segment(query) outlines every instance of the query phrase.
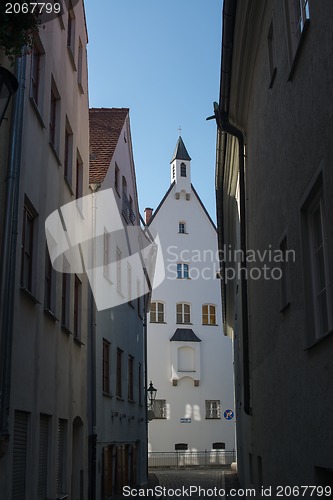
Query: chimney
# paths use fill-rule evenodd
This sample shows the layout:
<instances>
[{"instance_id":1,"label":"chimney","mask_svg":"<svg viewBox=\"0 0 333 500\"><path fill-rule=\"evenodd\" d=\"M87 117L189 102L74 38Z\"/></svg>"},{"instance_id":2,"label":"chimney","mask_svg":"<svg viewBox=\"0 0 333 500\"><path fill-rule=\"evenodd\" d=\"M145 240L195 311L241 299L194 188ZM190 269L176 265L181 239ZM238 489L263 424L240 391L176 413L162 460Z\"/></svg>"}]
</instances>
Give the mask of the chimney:
<instances>
[{"instance_id":1,"label":"chimney","mask_svg":"<svg viewBox=\"0 0 333 500\"><path fill-rule=\"evenodd\" d=\"M144 213L145 211L145 221L146 225L148 225L150 220L152 216L153 210L152 208L145 208Z\"/></svg>"}]
</instances>

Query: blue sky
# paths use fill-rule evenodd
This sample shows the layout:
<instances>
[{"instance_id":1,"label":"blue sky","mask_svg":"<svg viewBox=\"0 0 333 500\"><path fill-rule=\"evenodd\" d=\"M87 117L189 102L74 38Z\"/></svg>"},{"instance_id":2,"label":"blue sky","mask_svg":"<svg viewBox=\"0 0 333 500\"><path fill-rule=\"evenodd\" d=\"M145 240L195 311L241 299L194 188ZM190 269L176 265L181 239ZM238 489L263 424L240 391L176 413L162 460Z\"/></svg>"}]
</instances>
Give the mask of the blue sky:
<instances>
[{"instance_id":1,"label":"blue sky","mask_svg":"<svg viewBox=\"0 0 333 500\"><path fill-rule=\"evenodd\" d=\"M181 134L191 158L192 181L211 216L215 221L215 189L214 185L216 129L215 121L206 121L206 117L213 114L213 101L218 101L220 72L222 0L85 0L89 40L88 49L90 107L130 107L132 139L141 213L148 206L156 208L170 184L170 160L178 138L178 126L182 128Z\"/></svg>"}]
</instances>

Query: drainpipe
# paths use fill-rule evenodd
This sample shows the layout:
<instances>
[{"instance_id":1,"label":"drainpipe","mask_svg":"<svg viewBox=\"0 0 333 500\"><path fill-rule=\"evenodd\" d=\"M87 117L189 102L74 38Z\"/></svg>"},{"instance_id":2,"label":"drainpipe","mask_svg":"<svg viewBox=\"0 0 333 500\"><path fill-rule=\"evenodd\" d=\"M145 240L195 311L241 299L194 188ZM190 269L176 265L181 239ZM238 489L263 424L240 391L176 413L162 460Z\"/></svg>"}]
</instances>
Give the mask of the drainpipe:
<instances>
[{"instance_id":1,"label":"drainpipe","mask_svg":"<svg viewBox=\"0 0 333 500\"><path fill-rule=\"evenodd\" d=\"M95 262L96 258L95 251L95 245L93 241L92 247L93 279L89 292L90 312L90 355L91 377L91 423L89 426L89 482L89 500L95 500L96 496L96 478L97 456L97 440L96 417L96 335L96 306L94 300L93 295L91 290L95 290ZM90 184L90 188L92 192L92 237L95 238L96 226L96 193L101 186L101 184Z\"/></svg>"},{"instance_id":2,"label":"drainpipe","mask_svg":"<svg viewBox=\"0 0 333 500\"><path fill-rule=\"evenodd\" d=\"M15 73L19 86L13 102L7 174L3 226L3 236L1 252L0 287L0 302L1 306L0 317L0 442L0 459L6 454L9 441L9 421L8 423L11 388L11 369L13 326L14 297L16 285L15 275L16 267L17 234L19 199L19 188L21 161L23 118L25 88L26 56L16 59L16 69Z\"/></svg>"}]
</instances>

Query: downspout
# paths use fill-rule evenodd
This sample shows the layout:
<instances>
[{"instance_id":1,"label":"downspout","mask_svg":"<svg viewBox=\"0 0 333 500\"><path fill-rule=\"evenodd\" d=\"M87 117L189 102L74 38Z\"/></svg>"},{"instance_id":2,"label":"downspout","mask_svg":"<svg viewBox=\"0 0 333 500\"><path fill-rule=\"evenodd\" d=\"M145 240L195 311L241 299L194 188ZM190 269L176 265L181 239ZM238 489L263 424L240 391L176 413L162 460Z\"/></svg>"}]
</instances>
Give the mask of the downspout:
<instances>
[{"instance_id":1,"label":"downspout","mask_svg":"<svg viewBox=\"0 0 333 500\"><path fill-rule=\"evenodd\" d=\"M91 286L89 291L90 313L90 355L91 377L91 392L90 396L91 412L91 425L89 431L89 490L88 495L90 500L95 500L96 496L96 483L97 449L96 408L96 307L92 291L95 290L95 266L96 260L94 239L93 241L92 248L93 277ZM95 238L96 226L96 193L101 186L101 184L90 184L90 188L92 192L92 237Z\"/></svg>"},{"instance_id":2,"label":"downspout","mask_svg":"<svg viewBox=\"0 0 333 500\"><path fill-rule=\"evenodd\" d=\"M0 317L0 392L0 459L4 456L7 450L9 441L9 416L11 385L11 373L13 326L14 299L16 284L15 276L16 268L17 235L18 227L19 192L21 161L24 100L25 90L26 56L16 59L16 75L19 85L13 104L6 184L6 196L4 209L3 234L1 253L0 288L0 302L1 306Z\"/></svg>"},{"instance_id":3,"label":"downspout","mask_svg":"<svg viewBox=\"0 0 333 500\"><path fill-rule=\"evenodd\" d=\"M219 105L214 102L214 113L219 130L222 132L223 144L223 150L222 169L224 173L226 157L225 157L227 137L223 139L223 133L232 135L238 140L239 154L239 176L240 198L240 244L242 252L241 265L242 270L241 275L242 328L243 358L244 409L245 413L251 415L250 369L249 344L248 303L248 292L246 276L246 256L247 252L246 231L246 196L245 179L244 136L242 131L229 123L229 113L233 50L235 18L236 18L237 0L224 0L223 15L222 50L221 73L221 83ZM217 205L217 209L221 211L221 206ZM219 235L224 239L224 234Z\"/></svg>"}]
</instances>

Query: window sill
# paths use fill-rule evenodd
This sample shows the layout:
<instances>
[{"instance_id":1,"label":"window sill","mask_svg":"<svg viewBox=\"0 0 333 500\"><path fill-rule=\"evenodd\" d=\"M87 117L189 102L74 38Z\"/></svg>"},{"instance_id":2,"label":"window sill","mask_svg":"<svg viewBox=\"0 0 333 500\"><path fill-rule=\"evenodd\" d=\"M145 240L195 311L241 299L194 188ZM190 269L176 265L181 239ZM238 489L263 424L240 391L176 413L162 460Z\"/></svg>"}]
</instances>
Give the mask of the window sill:
<instances>
[{"instance_id":1,"label":"window sill","mask_svg":"<svg viewBox=\"0 0 333 500\"><path fill-rule=\"evenodd\" d=\"M211 327L218 326L218 324L216 323L214 324L202 323L202 326L206 326Z\"/></svg>"},{"instance_id":2,"label":"window sill","mask_svg":"<svg viewBox=\"0 0 333 500\"><path fill-rule=\"evenodd\" d=\"M187 322L176 322L177 325L193 325L193 323Z\"/></svg>"},{"instance_id":3,"label":"window sill","mask_svg":"<svg viewBox=\"0 0 333 500\"><path fill-rule=\"evenodd\" d=\"M124 401L124 399L120 396L116 395L116 399L120 401Z\"/></svg>"},{"instance_id":4,"label":"window sill","mask_svg":"<svg viewBox=\"0 0 333 500\"><path fill-rule=\"evenodd\" d=\"M64 179L67 186L72 196L74 196L74 192L72 188L72 186L70 182L70 181L66 175L64 175Z\"/></svg>"},{"instance_id":5,"label":"window sill","mask_svg":"<svg viewBox=\"0 0 333 500\"><path fill-rule=\"evenodd\" d=\"M69 336L73 334L72 333L69 328L65 325L62 324L61 327L62 331Z\"/></svg>"},{"instance_id":6,"label":"window sill","mask_svg":"<svg viewBox=\"0 0 333 500\"><path fill-rule=\"evenodd\" d=\"M44 311L46 315L50 317L53 321L58 322L59 320L51 310L47 308L44 308Z\"/></svg>"},{"instance_id":7,"label":"window sill","mask_svg":"<svg viewBox=\"0 0 333 500\"><path fill-rule=\"evenodd\" d=\"M49 144L52 151L58 164L58 166L61 166L62 164L57 151L53 143L49 141Z\"/></svg>"},{"instance_id":8,"label":"window sill","mask_svg":"<svg viewBox=\"0 0 333 500\"><path fill-rule=\"evenodd\" d=\"M327 332L327 333L323 335L319 338L315 340L310 344L307 346L306 346L304 350L306 351L314 347L322 341L333 334L333 329L332 329Z\"/></svg>"},{"instance_id":9,"label":"window sill","mask_svg":"<svg viewBox=\"0 0 333 500\"><path fill-rule=\"evenodd\" d=\"M128 401L131 405L133 405L137 402L134 400L129 398Z\"/></svg>"},{"instance_id":10,"label":"window sill","mask_svg":"<svg viewBox=\"0 0 333 500\"><path fill-rule=\"evenodd\" d=\"M30 102L33 108L38 120L40 124L43 129L46 129L46 126L44 122L43 118L36 102L34 98L32 97L30 97Z\"/></svg>"},{"instance_id":11,"label":"window sill","mask_svg":"<svg viewBox=\"0 0 333 500\"><path fill-rule=\"evenodd\" d=\"M113 397L112 394L104 391L102 392L103 396L104 397L110 399L114 398Z\"/></svg>"},{"instance_id":12,"label":"window sill","mask_svg":"<svg viewBox=\"0 0 333 500\"><path fill-rule=\"evenodd\" d=\"M41 304L31 291L25 287L21 286L20 289L25 295L31 299L34 304Z\"/></svg>"},{"instance_id":13,"label":"window sill","mask_svg":"<svg viewBox=\"0 0 333 500\"><path fill-rule=\"evenodd\" d=\"M283 314L284 313L285 313L288 308L289 310L289 308L291 304L289 300L281 309L279 312Z\"/></svg>"},{"instance_id":14,"label":"window sill","mask_svg":"<svg viewBox=\"0 0 333 500\"><path fill-rule=\"evenodd\" d=\"M308 18L305 22L303 30L300 37L296 51L293 58L289 75L287 81L291 81L294 75L295 70L299 60L302 46L304 42L305 37L310 25L310 21Z\"/></svg>"},{"instance_id":15,"label":"window sill","mask_svg":"<svg viewBox=\"0 0 333 500\"><path fill-rule=\"evenodd\" d=\"M151 324L168 324L164 321L150 321Z\"/></svg>"},{"instance_id":16,"label":"window sill","mask_svg":"<svg viewBox=\"0 0 333 500\"><path fill-rule=\"evenodd\" d=\"M205 417L205 420L221 420L221 417Z\"/></svg>"},{"instance_id":17,"label":"window sill","mask_svg":"<svg viewBox=\"0 0 333 500\"><path fill-rule=\"evenodd\" d=\"M73 341L74 339L74 341L79 347L84 346L86 345L80 340L80 338L74 336Z\"/></svg>"}]
</instances>

